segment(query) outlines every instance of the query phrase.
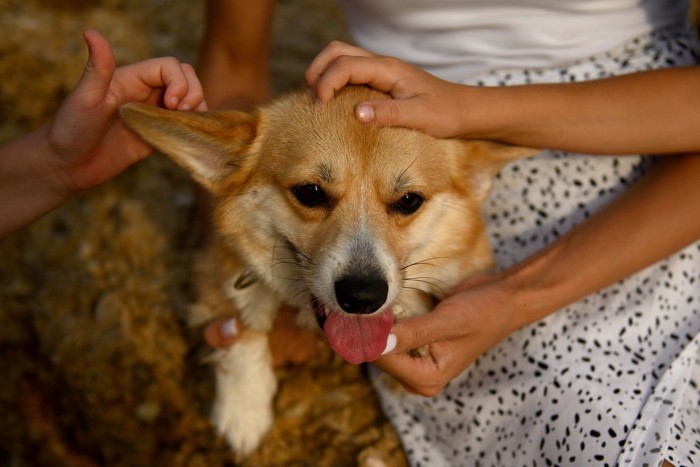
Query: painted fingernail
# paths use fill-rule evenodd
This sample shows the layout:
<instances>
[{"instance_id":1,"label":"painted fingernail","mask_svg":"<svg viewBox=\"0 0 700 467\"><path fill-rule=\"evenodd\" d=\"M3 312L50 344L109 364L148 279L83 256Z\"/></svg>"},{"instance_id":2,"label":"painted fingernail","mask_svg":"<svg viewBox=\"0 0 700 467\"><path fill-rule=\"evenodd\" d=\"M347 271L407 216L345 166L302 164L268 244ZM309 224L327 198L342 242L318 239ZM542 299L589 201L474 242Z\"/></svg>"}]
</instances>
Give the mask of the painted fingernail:
<instances>
[{"instance_id":1,"label":"painted fingernail","mask_svg":"<svg viewBox=\"0 0 700 467\"><path fill-rule=\"evenodd\" d=\"M238 335L238 327L235 319L232 318L227 320L221 324L220 329L221 334L225 337L232 337Z\"/></svg>"},{"instance_id":2,"label":"painted fingernail","mask_svg":"<svg viewBox=\"0 0 700 467\"><path fill-rule=\"evenodd\" d=\"M360 121L365 122L370 122L374 120L375 116L375 112L373 107L369 105L360 104L356 109L356 116Z\"/></svg>"},{"instance_id":3,"label":"painted fingernail","mask_svg":"<svg viewBox=\"0 0 700 467\"><path fill-rule=\"evenodd\" d=\"M385 355L391 352L396 348L397 342L397 338L395 334L391 333L388 336L385 350L383 351L382 355Z\"/></svg>"}]
</instances>

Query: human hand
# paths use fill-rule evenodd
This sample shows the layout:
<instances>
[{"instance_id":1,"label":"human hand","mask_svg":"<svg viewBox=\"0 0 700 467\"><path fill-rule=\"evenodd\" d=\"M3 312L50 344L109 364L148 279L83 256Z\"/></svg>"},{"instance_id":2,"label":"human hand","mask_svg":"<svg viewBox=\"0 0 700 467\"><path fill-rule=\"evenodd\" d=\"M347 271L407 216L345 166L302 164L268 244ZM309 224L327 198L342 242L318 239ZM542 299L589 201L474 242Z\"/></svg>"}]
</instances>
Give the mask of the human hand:
<instances>
[{"instance_id":1,"label":"human hand","mask_svg":"<svg viewBox=\"0 0 700 467\"><path fill-rule=\"evenodd\" d=\"M502 280L500 275L494 274L467 279L459 284L448 297L441 301L431 313L397 322L391 330L397 339L396 347L373 363L387 373L393 376L410 391L428 397L436 395L454 378L466 369L481 355L517 329L514 296L507 282ZM419 358L409 355L407 351L429 345L428 355Z\"/></svg>"},{"instance_id":2,"label":"human hand","mask_svg":"<svg viewBox=\"0 0 700 467\"><path fill-rule=\"evenodd\" d=\"M64 198L78 192L92 188L108 180L152 152L151 148L124 125L118 115L119 106L134 101L163 106L169 109L185 109L206 110L201 86L192 67L173 58L155 58L115 69L114 57L108 41L95 30L88 30L83 34L89 50L89 59L79 83L64 101L48 129L45 155L36 162L42 166L36 169L36 173L50 173L54 186L48 187Z\"/></svg>"},{"instance_id":3,"label":"human hand","mask_svg":"<svg viewBox=\"0 0 700 467\"><path fill-rule=\"evenodd\" d=\"M395 58L376 56L366 50L337 41L334 41L324 48L312 62L305 73L306 86L312 88L318 100L322 102L330 100L338 90L349 84L363 84L390 95L393 99L362 102L355 109L356 117L362 122L390 126L400 126L419 130L437 137L453 137L460 136L466 126L461 122L465 111L458 96L473 91L470 87L447 82Z\"/></svg>"},{"instance_id":4,"label":"human hand","mask_svg":"<svg viewBox=\"0 0 700 467\"><path fill-rule=\"evenodd\" d=\"M269 343L274 366L279 367L289 364L297 364L305 362L318 353L320 347L325 345L318 332L301 328L296 325L296 310L283 306L280 310L269 335ZM225 348L235 345L241 331L239 321L235 318L221 318L208 323L204 330L204 337L207 344L213 348Z\"/></svg>"}]
</instances>

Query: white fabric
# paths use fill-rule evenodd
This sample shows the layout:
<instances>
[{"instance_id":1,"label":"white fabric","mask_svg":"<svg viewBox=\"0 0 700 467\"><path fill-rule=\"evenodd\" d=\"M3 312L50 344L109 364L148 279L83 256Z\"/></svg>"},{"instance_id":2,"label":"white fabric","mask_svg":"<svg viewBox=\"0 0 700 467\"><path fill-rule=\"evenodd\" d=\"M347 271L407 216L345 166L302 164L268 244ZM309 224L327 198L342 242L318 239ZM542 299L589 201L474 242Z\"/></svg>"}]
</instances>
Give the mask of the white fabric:
<instances>
[{"instance_id":1,"label":"white fabric","mask_svg":"<svg viewBox=\"0 0 700 467\"><path fill-rule=\"evenodd\" d=\"M598 54L625 43L638 36L663 27L686 22L688 15L688 2L684 0L526 0L520 1L496 0L341 0L355 43L380 55L397 56L449 81L472 82L475 77L487 71L558 66L573 61Z\"/></svg>"}]
</instances>

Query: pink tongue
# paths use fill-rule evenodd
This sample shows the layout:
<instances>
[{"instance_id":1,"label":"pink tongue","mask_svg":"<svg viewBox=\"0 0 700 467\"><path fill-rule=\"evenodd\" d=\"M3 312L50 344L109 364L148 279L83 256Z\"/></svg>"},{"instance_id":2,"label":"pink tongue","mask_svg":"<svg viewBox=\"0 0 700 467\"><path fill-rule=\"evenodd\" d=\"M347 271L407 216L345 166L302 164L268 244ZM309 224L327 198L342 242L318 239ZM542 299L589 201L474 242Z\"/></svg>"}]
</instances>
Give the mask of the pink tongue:
<instances>
[{"instance_id":1,"label":"pink tongue","mask_svg":"<svg viewBox=\"0 0 700 467\"><path fill-rule=\"evenodd\" d=\"M379 357L386 347L387 339L394 321L393 314L389 309L382 312L369 315L353 314L331 311L324 324L323 330L332 349L345 360L353 364L372 361Z\"/></svg>"}]
</instances>

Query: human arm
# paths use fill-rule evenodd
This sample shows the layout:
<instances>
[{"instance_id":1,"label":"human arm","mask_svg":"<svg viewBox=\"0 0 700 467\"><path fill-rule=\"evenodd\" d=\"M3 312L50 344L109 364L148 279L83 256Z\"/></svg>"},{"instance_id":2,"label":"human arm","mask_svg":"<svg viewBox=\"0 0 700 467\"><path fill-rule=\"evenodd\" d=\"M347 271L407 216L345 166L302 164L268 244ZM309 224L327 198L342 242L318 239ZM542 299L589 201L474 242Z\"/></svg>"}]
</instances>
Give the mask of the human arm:
<instances>
[{"instance_id":1,"label":"human arm","mask_svg":"<svg viewBox=\"0 0 700 467\"><path fill-rule=\"evenodd\" d=\"M552 147L568 151L593 154L665 154L695 151L700 145L700 67L679 68L638 73L586 82L498 87L476 87L447 82L394 58L375 56L365 50L339 42L333 42L318 55L306 72L306 84L313 88L319 100L328 101L337 90L348 84L365 84L391 95L394 99L361 103L356 110L359 120L387 125L411 127L440 137L458 137L496 140L513 144L541 148Z\"/></svg>"},{"instance_id":2,"label":"human arm","mask_svg":"<svg viewBox=\"0 0 700 467\"><path fill-rule=\"evenodd\" d=\"M198 72L204 88L207 101L212 109L246 108L266 100L269 96L269 71L268 66L272 18L275 0L242 1L238 0L208 0L207 5L207 24L198 67Z\"/></svg>"},{"instance_id":3,"label":"human arm","mask_svg":"<svg viewBox=\"0 0 700 467\"><path fill-rule=\"evenodd\" d=\"M75 89L68 95L51 122L35 131L0 147L0 238L34 221L80 192L94 187L113 177L152 152L149 146L124 126L118 115L119 106L130 101L139 101L157 105L161 100L168 109L205 109L201 87L192 67L171 58L153 59L115 69L114 58L109 44L97 31L89 30L83 34L89 50L89 59L83 74Z\"/></svg>"},{"instance_id":4,"label":"human arm","mask_svg":"<svg viewBox=\"0 0 700 467\"><path fill-rule=\"evenodd\" d=\"M397 348L374 363L397 378L413 391L426 396L435 395L452 379L469 366L478 357L513 332L658 261L700 238L700 155L664 158L654 170L607 206L532 257L504 271L464 281L429 314L397 323L391 331L397 336ZM430 343L428 357L412 358L405 351Z\"/></svg>"}]
</instances>

